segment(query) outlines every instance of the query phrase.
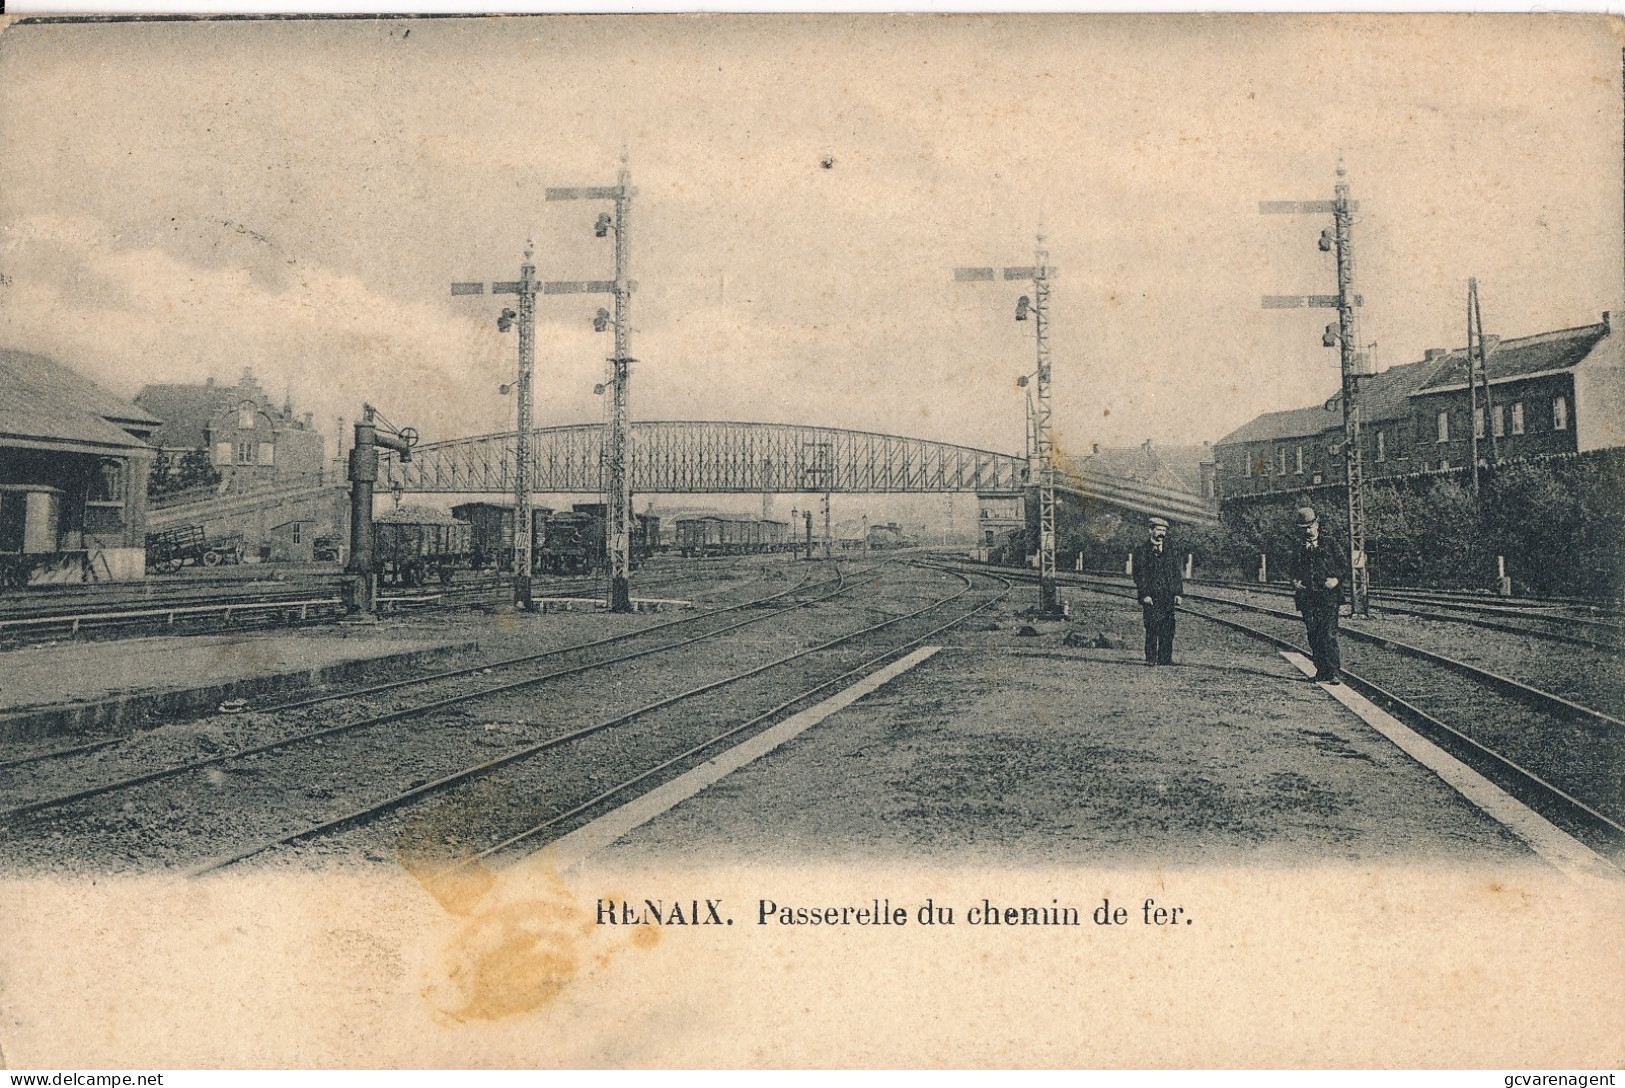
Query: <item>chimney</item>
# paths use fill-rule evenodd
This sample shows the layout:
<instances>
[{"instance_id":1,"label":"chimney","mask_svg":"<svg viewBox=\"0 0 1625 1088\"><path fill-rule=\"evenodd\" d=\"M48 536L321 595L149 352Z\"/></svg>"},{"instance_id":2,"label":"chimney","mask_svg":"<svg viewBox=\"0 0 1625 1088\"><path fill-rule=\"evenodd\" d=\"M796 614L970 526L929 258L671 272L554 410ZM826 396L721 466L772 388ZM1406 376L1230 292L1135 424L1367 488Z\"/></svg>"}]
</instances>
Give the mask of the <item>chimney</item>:
<instances>
[{"instance_id":1,"label":"chimney","mask_svg":"<svg viewBox=\"0 0 1625 1088\"><path fill-rule=\"evenodd\" d=\"M1602 323L1605 330L1605 334L1611 334L1611 312L1605 310L1602 315Z\"/></svg>"},{"instance_id":2,"label":"chimney","mask_svg":"<svg viewBox=\"0 0 1625 1088\"><path fill-rule=\"evenodd\" d=\"M1098 442L1092 444L1092 452L1094 455L1098 455L1100 451L1100 446Z\"/></svg>"}]
</instances>

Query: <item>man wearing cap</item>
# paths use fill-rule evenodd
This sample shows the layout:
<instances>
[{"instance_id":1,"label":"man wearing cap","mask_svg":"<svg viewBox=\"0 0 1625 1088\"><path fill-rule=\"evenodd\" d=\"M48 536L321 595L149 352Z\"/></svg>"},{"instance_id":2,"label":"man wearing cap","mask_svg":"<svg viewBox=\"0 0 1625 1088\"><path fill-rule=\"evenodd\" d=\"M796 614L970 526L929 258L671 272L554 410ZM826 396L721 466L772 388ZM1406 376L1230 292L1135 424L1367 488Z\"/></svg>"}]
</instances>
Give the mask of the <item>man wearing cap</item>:
<instances>
[{"instance_id":1,"label":"man wearing cap","mask_svg":"<svg viewBox=\"0 0 1625 1088\"><path fill-rule=\"evenodd\" d=\"M1296 523L1301 538L1290 563L1290 575L1295 592L1295 602L1306 623L1307 635L1316 670L1314 680L1339 685L1340 655L1337 636L1339 609L1343 594L1341 578L1346 555L1320 528L1317 515L1311 507L1305 506L1296 510Z\"/></svg>"},{"instance_id":2,"label":"man wearing cap","mask_svg":"<svg viewBox=\"0 0 1625 1088\"><path fill-rule=\"evenodd\" d=\"M1137 545L1132 553L1132 571L1142 609L1145 632L1145 653L1147 665L1171 665L1175 623L1175 606L1182 602L1183 577L1179 562L1167 542L1168 522L1160 517L1151 517L1149 521L1148 539Z\"/></svg>"}]
</instances>

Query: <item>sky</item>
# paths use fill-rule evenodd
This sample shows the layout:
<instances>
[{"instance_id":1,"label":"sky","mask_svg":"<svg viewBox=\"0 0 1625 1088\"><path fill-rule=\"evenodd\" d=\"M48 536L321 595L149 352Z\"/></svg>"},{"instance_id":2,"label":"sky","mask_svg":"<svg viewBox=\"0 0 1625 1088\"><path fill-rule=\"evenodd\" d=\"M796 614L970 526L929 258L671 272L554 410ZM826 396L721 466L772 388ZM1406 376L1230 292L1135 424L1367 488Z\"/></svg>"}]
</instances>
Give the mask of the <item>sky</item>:
<instances>
[{"instance_id":1,"label":"sky","mask_svg":"<svg viewBox=\"0 0 1625 1088\"><path fill-rule=\"evenodd\" d=\"M1033 326L1012 320L1021 284L955 284L956 265L1032 264L1039 229L1058 273L1051 300L1055 422L1060 447L1213 442L1260 412L1320 402L1337 386L1336 353L1320 346L1329 311L1261 310L1260 295L1335 291L1334 264L1314 243L1329 217L1260 216L1259 200L1330 198L1340 158L1360 208L1353 227L1362 339L1385 368L1464 341L1466 278L1479 279L1486 331L1508 337L1594 322L1623 303L1621 24L1602 16L671 16L19 24L0 34L0 344L48 353L128 397L146 382L233 380L246 368L329 430L367 401L430 441L511 428L515 337L495 328L502 299L450 296L452 280L514 279L528 239L546 279L609 278L612 250L591 231L602 204L543 202L544 187L612 184L624 153L636 191L627 225L633 277L633 418L755 420L847 426L1019 452L1025 408L1014 379L1034 366ZM609 339L590 328L601 299L577 294L539 301L536 420L541 424L599 421Z\"/></svg>"}]
</instances>

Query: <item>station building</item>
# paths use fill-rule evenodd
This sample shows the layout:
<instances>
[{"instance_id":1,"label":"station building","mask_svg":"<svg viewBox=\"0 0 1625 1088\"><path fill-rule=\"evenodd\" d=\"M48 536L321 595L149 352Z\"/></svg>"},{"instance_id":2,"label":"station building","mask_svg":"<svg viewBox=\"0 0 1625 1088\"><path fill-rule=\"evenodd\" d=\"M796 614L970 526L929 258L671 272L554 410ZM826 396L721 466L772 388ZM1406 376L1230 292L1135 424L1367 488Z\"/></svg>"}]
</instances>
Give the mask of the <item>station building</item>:
<instances>
[{"instance_id":1,"label":"station building","mask_svg":"<svg viewBox=\"0 0 1625 1088\"><path fill-rule=\"evenodd\" d=\"M1500 462L1535 460L1625 446L1625 338L1615 335L1608 312L1600 323L1510 339L1485 336L1489 408L1486 413L1481 383L1476 413L1467 383L1467 350L1428 349L1423 359L1359 377L1364 464L1369 478L1449 473L1470 468L1475 434L1480 465L1490 463L1492 434ZM1343 418L1340 392L1319 405L1263 414L1214 443L1214 489L1221 500L1342 483Z\"/></svg>"},{"instance_id":2,"label":"station building","mask_svg":"<svg viewBox=\"0 0 1625 1088\"><path fill-rule=\"evenodd\" d=\"M320 484L325 466L325 443L310 414L296 415L289 399L278 408L247 367L235 385L217 384L213 378L201 384L148 384L137 393L134 404L164 420L152 440L167 456L176 457L192 451L207 451L212 467L221 475L221 492L249 491L297 480Z\"/></svg>"},{"instance_id":3,"label":"station building","mask_svg":"<svg viewBox=\"0 0 1625 1088\"><path fill-rule=\"evenodd\" d=\"M0 483L0 578L10 585L30 582L139 579L145 575L146 482L156 452L149 441L162 422L138 406L123 401L66 366L46 356L6 348L0 351Z\"/></svg>"}]
</instances>

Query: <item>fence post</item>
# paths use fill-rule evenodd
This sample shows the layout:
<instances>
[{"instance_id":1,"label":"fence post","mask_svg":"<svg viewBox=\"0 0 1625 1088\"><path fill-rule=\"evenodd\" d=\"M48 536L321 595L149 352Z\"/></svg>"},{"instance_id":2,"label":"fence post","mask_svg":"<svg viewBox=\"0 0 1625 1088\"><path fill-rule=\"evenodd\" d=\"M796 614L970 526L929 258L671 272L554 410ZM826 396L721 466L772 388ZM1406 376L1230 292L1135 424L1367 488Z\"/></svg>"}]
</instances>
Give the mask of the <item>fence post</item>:
<instances>
[{"instance_id":1,"label":"fence post","mask_svg":"<svg viewBox=\"0 0 1625 1088\"><path fill-rule=\"evenodd\" d=\"M1260 584L1267 582L1267 553L1261 553L1257 579Z\"/></svg>"},{"instance_id":2,"label":"fence post","mask_svg":"<svg viewBox=\"0 0 1625 1088\"><path fill-rule=\"evenodd\" d=\"M1512 596L1511 580L1506 571L1505 556L1497 555L1498 573L1497 579L1499 596Z\"/></svg>"}]
</instances>

